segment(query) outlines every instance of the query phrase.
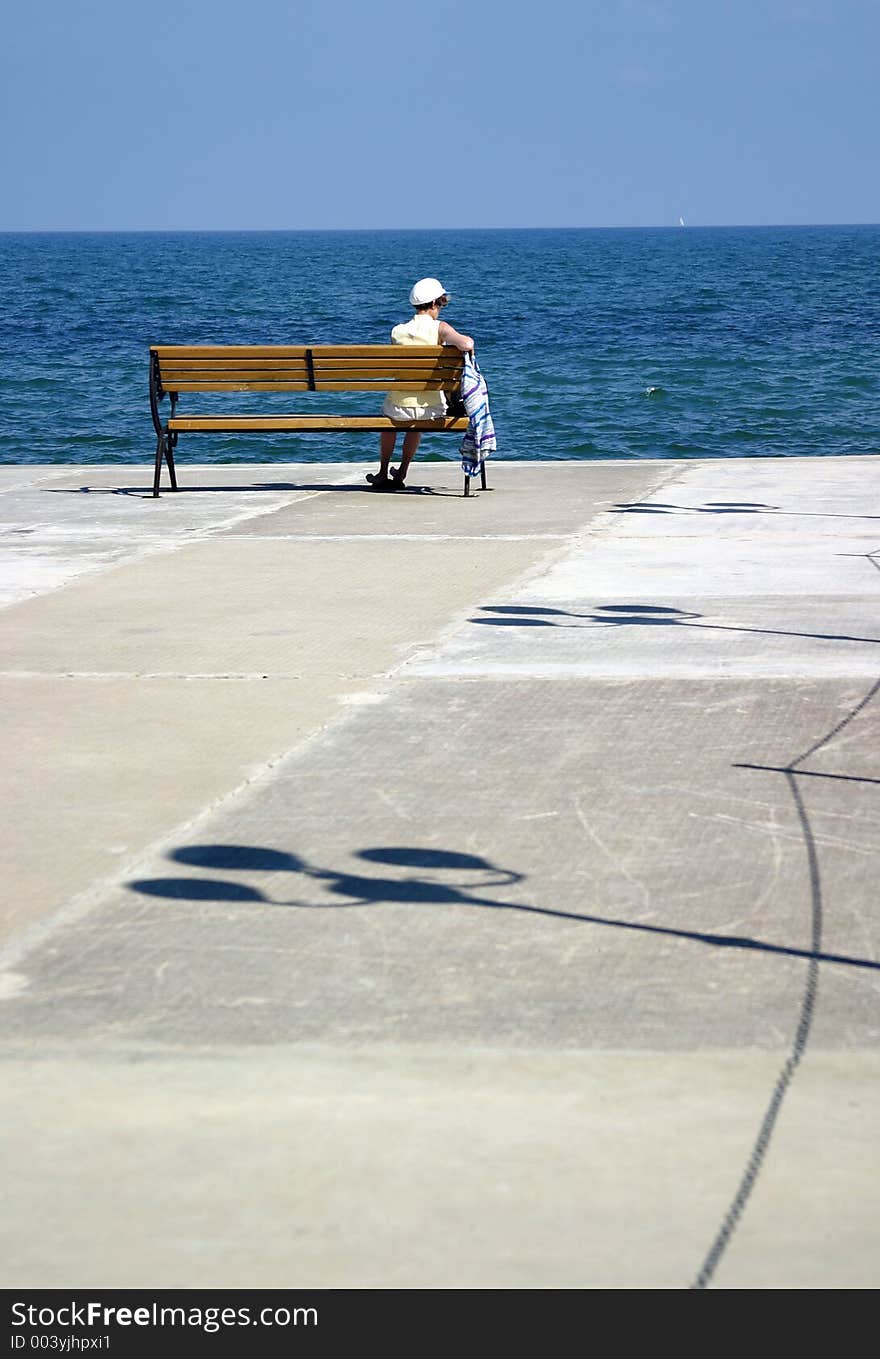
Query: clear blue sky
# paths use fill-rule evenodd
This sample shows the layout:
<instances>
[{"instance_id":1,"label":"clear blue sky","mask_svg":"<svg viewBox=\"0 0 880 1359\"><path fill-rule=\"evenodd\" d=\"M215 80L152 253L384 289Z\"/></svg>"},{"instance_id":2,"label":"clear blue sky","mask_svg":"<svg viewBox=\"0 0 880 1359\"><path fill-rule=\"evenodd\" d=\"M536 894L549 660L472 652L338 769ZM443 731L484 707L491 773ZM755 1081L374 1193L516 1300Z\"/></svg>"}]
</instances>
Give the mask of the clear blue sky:
<instances>
[{"instance_id":1,"label":"clear blue sky","mask_svg":"<svg viewBox=\"0 0 880 1359\"><path fill-rule=\"evenodd\" d=\"M688 224L880 223L880 0L553 0L521 6L514 0L419 0L176 0L162 4L115 0L22 0L6 7L0 61L4 137L0 229L157 228L317 228L674 225L682 214Z\"/></svg>"}]
</instances>

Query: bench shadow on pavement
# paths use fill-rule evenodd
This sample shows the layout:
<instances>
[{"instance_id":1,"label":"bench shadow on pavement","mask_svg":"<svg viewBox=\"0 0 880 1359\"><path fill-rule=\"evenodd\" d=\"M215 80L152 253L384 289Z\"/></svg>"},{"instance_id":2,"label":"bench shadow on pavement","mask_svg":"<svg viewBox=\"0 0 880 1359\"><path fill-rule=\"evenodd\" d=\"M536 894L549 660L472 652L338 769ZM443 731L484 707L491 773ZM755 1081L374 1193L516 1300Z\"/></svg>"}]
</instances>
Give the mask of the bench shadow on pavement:
<instances>
[{"instance_id":1,"label":"bench shadow on pavement","mask_svg":"<svg viewBox=\"0 0 880 1359\"><path fill-rule=\"evenodd\" d=\"M189 494L215 493L306 492L362 493L376 495L371 486L365 483L287 482L275 482L236 484L179 486L176 490L164 489L160 499ZM135 498L154 499L152 486L132 486L104 487L85 485L73 488L49 487L41 488L50 494L75 495L87 494L127 496ZM460 490L449 488L413 484L404 490L391 493L396 498L408 495L426 495L462 499ZM472 492L471 498L477 498L480 492Z\"/></svg>"}]
</instances>

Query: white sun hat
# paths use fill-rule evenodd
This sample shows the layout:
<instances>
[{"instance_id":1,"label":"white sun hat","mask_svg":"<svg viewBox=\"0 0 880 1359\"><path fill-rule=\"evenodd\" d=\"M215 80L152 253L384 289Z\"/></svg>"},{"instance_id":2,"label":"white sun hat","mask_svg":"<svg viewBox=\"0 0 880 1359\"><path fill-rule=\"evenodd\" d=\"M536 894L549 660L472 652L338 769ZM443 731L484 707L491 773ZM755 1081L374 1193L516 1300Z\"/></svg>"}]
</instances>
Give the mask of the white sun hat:
<instances>
[{"instance_id":1,"label":"white sun hat","mask_svg":"<svg viewBox=\"0 0 880 1359\"><path fill-rule=\"evenodd\" d=\"M432 302L444 295L449 296L446 289L438 279L432 277L428 277L420 280L414 284L409 296L410 305L421 306Z\"/></svg>"}]
</instances>

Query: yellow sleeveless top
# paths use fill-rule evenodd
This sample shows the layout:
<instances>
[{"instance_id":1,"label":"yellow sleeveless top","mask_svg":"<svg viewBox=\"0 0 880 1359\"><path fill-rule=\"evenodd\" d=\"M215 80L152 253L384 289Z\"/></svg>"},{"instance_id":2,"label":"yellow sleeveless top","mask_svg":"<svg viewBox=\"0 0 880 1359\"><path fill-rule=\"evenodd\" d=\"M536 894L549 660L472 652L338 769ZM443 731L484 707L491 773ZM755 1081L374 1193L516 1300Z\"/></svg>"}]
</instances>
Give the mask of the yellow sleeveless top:
<instances>
[{"instance_id":1,"label":"yellow sleeveless top","mask_svg":"<svg viewBox=\"0 0 880 1359\"><path fill-rule=\"evenodd\" d=\"M397 414L414 418L430 418L442 416L446 409L446 402L443 392L436 389L392 390L386 396L383 411L393 418ZM392 343L406 345L439 345L439 322L425 313L418 313L409 321L395 326L391 333Z\"/></svg>"}]
</instances>

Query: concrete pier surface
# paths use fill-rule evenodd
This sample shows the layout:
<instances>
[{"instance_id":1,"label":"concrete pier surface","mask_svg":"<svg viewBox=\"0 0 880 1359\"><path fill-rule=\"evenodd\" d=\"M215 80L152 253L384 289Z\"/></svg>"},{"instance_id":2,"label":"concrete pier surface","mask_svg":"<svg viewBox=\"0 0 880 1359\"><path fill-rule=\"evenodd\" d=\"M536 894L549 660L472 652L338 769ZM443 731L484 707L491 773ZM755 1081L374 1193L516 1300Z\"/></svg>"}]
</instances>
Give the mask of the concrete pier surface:
<instances>
[{"instance_id":1,"label":"concrete pier surface","mask_svg":"<svg viewBox=\"0 0 880 1359\"><path fill-rule=\"evenodd\" d=\"M488 490L464 501L456 464L415 463L408 493L372 493L360 465L180 465L181 492L152 500L150 467L0 467L4 737L3 914L0 968L4 1283L12 1288L876 1288L880 1277L880 457L494 464Z\"/></svg>"}]
</instances>

